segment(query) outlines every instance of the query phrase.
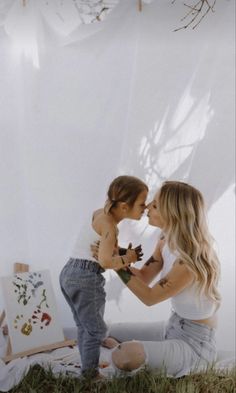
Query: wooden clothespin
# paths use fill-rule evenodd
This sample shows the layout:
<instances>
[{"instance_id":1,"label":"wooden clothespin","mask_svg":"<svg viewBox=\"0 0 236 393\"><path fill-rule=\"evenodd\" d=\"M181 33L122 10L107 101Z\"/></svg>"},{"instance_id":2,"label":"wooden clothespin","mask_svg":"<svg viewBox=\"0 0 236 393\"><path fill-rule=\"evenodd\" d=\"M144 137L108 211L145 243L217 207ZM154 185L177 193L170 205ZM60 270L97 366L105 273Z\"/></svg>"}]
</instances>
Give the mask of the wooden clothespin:
<instances>
[{"instance_id":1,"label":"wooden clothespin","mask_svg":"<svg viewBox=\"0 0 236 393\"><path fill-rule=\"evenodd\" d=\"M16 262L15 264L14 262L14 273L19 273L28 272L29 270L29 266L30 265L26 264L20 262Z\"/></svg>"},{"instance_id":2,"label":"wooden clothespin","mask_svg":"<svg viewBox=\"0 0 236 393\"><path fill-rule=\"evenodd\" d=\"M138 9L141 13L142 9L142 0L138 0Z\"/></svg>"}]
</instances>

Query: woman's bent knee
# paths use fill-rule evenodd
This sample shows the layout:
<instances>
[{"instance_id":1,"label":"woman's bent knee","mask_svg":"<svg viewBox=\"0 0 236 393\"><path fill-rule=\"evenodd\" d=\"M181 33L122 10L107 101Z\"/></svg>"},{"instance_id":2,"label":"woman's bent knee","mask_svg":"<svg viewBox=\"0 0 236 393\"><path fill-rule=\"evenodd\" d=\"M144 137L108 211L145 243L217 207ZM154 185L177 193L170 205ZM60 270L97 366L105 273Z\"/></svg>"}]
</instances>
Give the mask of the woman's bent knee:
<instances>
[{"instance_id":1,"label":"woman's bent knee","mask_svg":"<svg viewBox=\"0 0 236 393\"><path fill-rule=\"evenodd\" d=\"M114 350L112 354L112 360L115 367L121 370L127 371L131 371L139 368L146 363L146 355L143 344L139 342L134 341L130 341L128 342L124 342L118 345Z\"/></svg>"}]
</instances>

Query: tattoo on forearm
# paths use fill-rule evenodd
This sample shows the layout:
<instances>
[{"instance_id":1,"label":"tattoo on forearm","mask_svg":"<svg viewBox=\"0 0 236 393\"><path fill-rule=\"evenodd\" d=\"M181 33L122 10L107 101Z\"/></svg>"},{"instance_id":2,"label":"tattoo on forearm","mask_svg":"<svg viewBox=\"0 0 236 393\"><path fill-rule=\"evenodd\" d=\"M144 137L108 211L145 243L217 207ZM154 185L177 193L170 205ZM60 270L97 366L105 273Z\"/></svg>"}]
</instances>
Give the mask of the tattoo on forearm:
<instances>
[{"instance_id":1,"label":"tattoo on forearm","mask_svg":"<svg viewBox=\"0 0 236 393\"><path fill-rule=\"evenodd\" d=\"M153 258L155 257L151 256L146 262L145 265L147 266L151 264L152 263L157 262L161 262L158 260Z\"/></svg>"},{"instance_id":2,"label":"tattoo on forearm","mask_svg":"<svg viewBox=\"0 0 236 393\"><path fill-rule=\"evenodd\" d=\"M163 288L167 285L168 281L168 279L164 278L162 279L157 283Z\"/></svg>"},{"instance_id":3,"label":"tattoo on forearm","mask_svg":"<svg viewBox=\"0 0 236 393\"><path fill-rule=\"evenodd\" d=\"M126 286L127 284L130 280L132 275L131 272L128 271L123 269L121 269L117 271L117 273L121 279L124 283Z\"/></svg>"}]
</instances>

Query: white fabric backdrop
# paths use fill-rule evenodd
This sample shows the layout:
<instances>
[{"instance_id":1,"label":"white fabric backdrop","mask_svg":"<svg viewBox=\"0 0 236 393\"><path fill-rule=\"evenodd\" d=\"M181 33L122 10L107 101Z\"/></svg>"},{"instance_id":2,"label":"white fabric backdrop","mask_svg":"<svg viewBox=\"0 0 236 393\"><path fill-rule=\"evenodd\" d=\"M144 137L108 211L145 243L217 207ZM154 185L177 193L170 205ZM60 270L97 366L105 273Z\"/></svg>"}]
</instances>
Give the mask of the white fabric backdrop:
<instances>
[{"instance_id":1,"label":"white fabric backdrop","mask_svg":"<svg viewBox=\"0 0 236 393\"><path fill-rule=\"evenodd\" d=\"M50 267L63 327L73 324L72 316L59 290L58 274L68 257L79 225L89 210L103 205L108 184L118 174L133 174L144 179L150 186L150 197L163 180L171 178L188 181L201 189L208 203L210 224L222 262L222 282L223 304L221 308L218 347L231 349L234 338L234 242L235 230L233 218L234 200L234 1L217 1L216 12L206 17L197 29L172 33L183 13L183 6L177 2L173 5L164 0L145 5L142 12L138 14L135 0L129 0L118 5L104 22L80 27L73 33L59 41L46 25L40 24L40 43L39 70L28 60L14 56L9 38L0 29L0 71L1 93L0 104L1 204L0 208L1 262L1 275L10 274L15 261L30 263L31 269L39 270ZM111 273L106 272L108 299L106 310L106 321L151 320L167 318L169 313L168 302L151 308L144 307ZM139 223L123 225L121 241L124 245L130 240L143 245L147 258L152 250L158 231L146 227L146 219Z\"/></svg>"}]
</instances>

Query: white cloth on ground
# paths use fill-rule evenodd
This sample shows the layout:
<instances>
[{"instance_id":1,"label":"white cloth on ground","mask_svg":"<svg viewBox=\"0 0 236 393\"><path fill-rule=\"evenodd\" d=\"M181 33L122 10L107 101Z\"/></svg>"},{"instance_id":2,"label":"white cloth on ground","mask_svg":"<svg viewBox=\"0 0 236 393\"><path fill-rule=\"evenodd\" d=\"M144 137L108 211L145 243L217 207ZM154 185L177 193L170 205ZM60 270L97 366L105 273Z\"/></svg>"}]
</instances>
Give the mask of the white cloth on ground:
<instances>
[{"instance_id":1,"label":"white cloth on ground","mask_svg":"<svg viewBox=\"0 0 236 393\"><path fill-rule=\"evenodd\" d=\"M79 352L77 347L70 348L67 347L61 348L48 352L41 353L18 359L13 360L6 365L0 358L0 392L6 392L18 384L33 365L37 364L46 369L51 368L52 372L56 375L61 373L77 377L80 375L80 368L77 367L81 364ZM232 351L218 351L216 366L217 369L224 370L230 369L235 366L235 353ZM100 364L103 363L110 363L108 367L99 369L99 372L107 378L111 378L116 375L116 371L110 362L111 354L112 351L105 348L101 348ZM0 328L0 357L4 355L6 348L6 337L3 336ZM65 336L69 339L76 339L77 333L76 327L74 328L69 328L65 329Z\"/></svg>"},{"instance_id":2,"label":"white cloth on ground","mask_svg":"<svg viewBox=\"0 0 236 393\"><path fill-rule=\"evenodd\" d=\"M60 348L50 351L20 358L15 359L6 364L1 358L5 356L7 343L6 337L2 335L2 331L0 328L0 392L7 392L19 383L28 372L31 366L38 364L45 369L51 369L54 375L59 375L60 373L76 377L79 377L81 373L81 358L77 346L73 347L74 348L68 347ZM100 364L109 363L111 351L105 348L101 348ZM109 378L116 374L112 365L107 366L109 367L99 369L99 372L107 378ZM69 334L65 336L69 339L76 339L77 333L76 327L71 329L67 329Z\"/></svg>"}]
</instances>

